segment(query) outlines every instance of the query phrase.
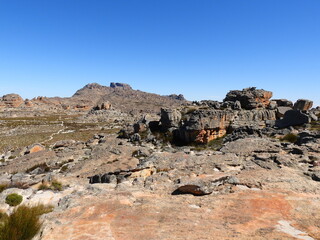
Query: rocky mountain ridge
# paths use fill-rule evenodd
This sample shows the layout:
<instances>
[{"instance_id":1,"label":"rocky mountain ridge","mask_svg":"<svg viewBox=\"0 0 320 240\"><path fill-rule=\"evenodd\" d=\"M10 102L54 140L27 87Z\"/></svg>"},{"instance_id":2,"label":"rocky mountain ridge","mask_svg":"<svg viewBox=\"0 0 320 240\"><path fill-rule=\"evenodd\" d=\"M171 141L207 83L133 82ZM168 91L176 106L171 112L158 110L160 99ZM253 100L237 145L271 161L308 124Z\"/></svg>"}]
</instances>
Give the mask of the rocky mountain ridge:
<instances>
[{"instance_id":1,"label":"rocky mountain ridge","mask_svg":"<svg viewBox=\"0 0 320 240\"><path fill-rule=\"evenodd\" d=\"M187 103L182 94L178 95L173 94L168 96L163 96L132 89L130 85L122 83L115 83L111 82L109 87L95 83L91 83L78 90L72 97L63 98L57 97L37 97L30 100L28 99L23 99L17 94L12 94L4 95L0 100L0 111L12 111L16 110L23 111L45 111L53 113L54 112L87 112L96 106L105 102L109 102L118 110L128 113L133 111L136 112L146 112L155 113L159 112L161 107L178 106Z\"/></svg>"},{"instance_id":2,"label":"rocky mountain ridge","mask_svg":"<svg viewBox=\"0 0 320 240\"><path fill-rule=\"evenodd\" d=\"M75 102L90 101L90 110L81 109L82 115L70 115L71 108L62 114L52 116L55 110L47 110L50 115L19 118L1 118L0 123L0 144L9 143L0 154L0 214L10 214L14 208L6 203L6 197L13 192L23 197L22 204L29 206L40 203L53 205L53 210L42 217L43 226L34 240L99 239L121 240L206 239L236 240L295 239L318 240L320 235L320 118L320 108L312 108L312 101L302 99L294 103L285 99L271 99L273 93L260 89L250 88L229 92L223 102L209 100L189 103L177 94L165 97L132 90L128 85L115 83L108 87L90 83L71 97ZM10 109L25 109L18 96L6 96L6 101ZM55 104L65 100L40 98L31 102L35 104ZM14 146L15 140L20 144ZM27 145L24 140L30 140Z\"/></svg>"}]
</instances>

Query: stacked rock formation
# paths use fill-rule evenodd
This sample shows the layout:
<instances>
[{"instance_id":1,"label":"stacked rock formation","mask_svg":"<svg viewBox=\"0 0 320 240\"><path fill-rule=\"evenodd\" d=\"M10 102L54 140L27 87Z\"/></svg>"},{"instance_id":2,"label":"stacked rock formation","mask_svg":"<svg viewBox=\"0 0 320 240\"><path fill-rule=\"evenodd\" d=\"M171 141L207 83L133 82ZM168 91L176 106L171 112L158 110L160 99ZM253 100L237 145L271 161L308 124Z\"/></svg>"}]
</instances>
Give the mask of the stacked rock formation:
<instances>
[{"instance_id":1,"label":"stacked rock formation","mask_svg":"<svg viewBox=\"0 0 320 240\"><path fill-rule=\"evenodd\" d=\"M4 95L0 101L0 107L13 108L14 108L18 107L24 103L24 101L22 97L17 94L6 94L8 95Z\"/></svg>"},{"instance_id":2,"label":"stacked rock formation","mask_svg":"<svg viewBox=\"0 0 320 240\"><path fill-rule=\"evenodd\" d=\"M252 88L246 88L240 91L241 90L234 90L229 92L224 100L224 102L228 102L229 101L234 102L238 101L241 103L241 107L248 110L259 108L268 107L270 103L270 99L272 96L272 92L263 90L264 89L257 89L254 87L250 87Z\"/></svg>"}]
</instances>

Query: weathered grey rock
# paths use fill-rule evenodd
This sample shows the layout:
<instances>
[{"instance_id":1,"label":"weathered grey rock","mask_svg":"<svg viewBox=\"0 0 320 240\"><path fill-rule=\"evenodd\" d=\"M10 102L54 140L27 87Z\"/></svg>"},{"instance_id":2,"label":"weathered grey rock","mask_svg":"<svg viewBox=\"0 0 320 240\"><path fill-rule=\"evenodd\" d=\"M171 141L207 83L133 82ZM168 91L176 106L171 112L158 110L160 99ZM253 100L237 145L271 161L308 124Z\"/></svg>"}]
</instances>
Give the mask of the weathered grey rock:
<instances>
[{"instance_id":1,"label":"weathered grey rock","mask_svg":"<svg viewBox=\"0 0 320 240\"><path fill-rule=\"evenodd\" d=\"M163 129L166 130L173 127L179 127L179 123L181 119L181 114L178 110L174 109L166 109L162 108L161 111L161 117L160 121Z\"/></svg>"},{"instance_id":2,"label":"weathered grey rock","mask_svg":"<svg viewBox=\"0 0 320 240\"><path fill-rule=\"evenodd\" d=\"M251 88L246 88L241 91L237 90L230 91L226 96L224 100L224 102L230 101L234 102L236 101L240 101L241 103L242 108L250 110L251 109L253 109L261 107L266 107L268 106L270 102L270 98L272 97L272 92L263 90L264 89L257 89L253 87Z\"/></svg>"},{"instance_id":3,"label":"weathered grey rock","mask_svg":"<svg viewBox=\"0 0 320 240\"><path fill-rule=\"evenodd\" d=\"M313 105L313 101L305 99L300 99L296 101L293 107L294 110L298 110L305 111L309 110L312 106Z\"/></svg>"},{"instance_id":4,"label":"weathered grey rock","mask_svg":"<svg viewBox=\"0 0 320 240\"><path fill-rule=\"evenodd\" d=\"M320 183L320 171L318 171L314 173L313 172L312 176L311 176L314 181L319 181Z\"/></svg>"},{"instance_id":5,"label":"weathered grey rock","mask_svg":"<svg viewBox=\"0 0 320 240\"><path fill-rule=\"evenodd\" d=\"M141 137L138 133L134 133L134 134L130 136L129 140L132 142L137 142L141 141Z\"/></svg>"},{"instance_id":6,"label":"weathered grey rock","mask_svg":"<svg viewBox=\"0 0 320 240\"><path fill-rule=\"evenodd\" d=\"M270 101L270 103L268 107L268 109L273 110L277 108L277 106L278 106L276 101Z\"/></svg>"},{"instance_id":7,"label":"weathered grey rock","mask_svg":"<svg viewBox=\"0 0 320 240\"><path fill-rule=\"evenodd\" d=\"M172 195L189 194L191 194L195 196L200 196L207 195L213 193L207 188L202 186L202 187L197 185L193 185L189 184L191 185L185 185L178 188L172 193Z\"/></svg>"},{"instance_id":8,"label":"weathered grey rock","mask_svg":"<svg viewBox=\"0 0 320 240\"><path fill-rule=\"evenodd\" d=\"M235 101L233 108L235 110L241 110L241 105L240 101L236 100L238 101Z\"/></svg>"},{"instance_id":9,"label":"weathered grey rock","mask_svg":"<svg viewBox=\"0 0 320 240\"><path fill-rule=\"evenodd\" d=\"M178 100L185 101L186 100L182 94L176 95L178 94L170 94L172 95L168 95L168 97L173 99Z\"/></svg>"},{"instance_id":10,"label":"weathered grey rock","mask_svg":"<svg viewBox=\"0 0 320 240\"><path fill-rule=\"evenodd\" d=\"M319 138L320 140L320 134L318 134L308 131L303 131L298 134L298 138L297 143L298 144L300 145L310 143L316 143Z\"/></svg>"},{"instance_id":11,"label":"weathered grey rock","mask_svg":"<svg viewBox=\"0 0 320 240\"><path fill-rule=\"evenodd\" d=\"M238 180L238 179L234 178L230 179L230 176L224 176L220 177L211 179L210 177L204 178L205 179L186 180L186 183L181 183L179 187L174 191L173 190L172 195L189 194L191 194L195 196L202 196L211 194L213 192L220 186L227 183L232 184L237 184Z\"/></svg>"},{"instance_id":12,"label":"weathered grey rock","mask_svg":"<svg viewBox=\"0 0 320 240\"><path fill-rule=\"evenodd\" d=\"M225 143L228 142L234 141L238 139L250 137L263 137L263 135L261 129L256 127L248 126L243 126L233 130L231 134L228 135L223 139Z\"/></svg>"},{"instance_id":13,"label":"weathered grey rock","mask_svg":"<svg viewBox=\"0 0 320 240\"><path fill-rule=\"evenodd\" d=\"M245 138L243 139L239 139L235 141L226 143L220 150L221 152L226 153L233 153L241 155L246 155L254 153L277 153L281 151L281 147L280 143L276 141L272 141L271 139L263 138Z\"/></svg>"},{"instance_id":14,"label":"weathered grey rock","mask_svg":"<svg viewBox=\"0 0 320 240\"><path fill-rule=\"evenodd\" d=\"M311 120L309 116L306 114L298 110L290 110L285 112L283 119L277 120L276 123L276 127L281 128L286 128L292 126L297 126L302 125L306 123L310 123Z\"/></svg>"},{"instance_id":15,"label":"weathered grey rock","mask_svg":"<svg viewBox=\"0 0 320 240\"><path fill-rule=\"evenodd\" d=\"M309 112L309 116L311 119L311 121L318 121L318 117L314 114L315 113Z\"/></svg>"},{"instance_id":16,"label":"weathered grey rock","mask_svg":"<svg viewBox=\"0 0 320 240\"><path fill-rule=\"evenodd\" d=\"M53 145L52 149L53 147L53 149L60 148L64 148L69 147L75 144L77 142L74 140L62 140L57 142Z\"/></svg>"},{"instance_id":17,"label":"weathered grey rock","mask_svg":"<svg viewBox=\"0 0 320 240\"><path fill-rule=\"evenodd\" d=\"M292 107L284 106L281 106L277 107L277 118L282 118L287 111L292 110Z\"/></svg>"},{"instance_id":18,"label":"weathered grey rock","mask_svg":"<svg viewBox=\"0 0 320 240\"><path fill-rule=\"evenodd\" d=\"M290 101L286 99L273 99L271 100L276 102L278 107L291 107L292 109L293 105L292 101Z\"/></svg>"}]
</instances>

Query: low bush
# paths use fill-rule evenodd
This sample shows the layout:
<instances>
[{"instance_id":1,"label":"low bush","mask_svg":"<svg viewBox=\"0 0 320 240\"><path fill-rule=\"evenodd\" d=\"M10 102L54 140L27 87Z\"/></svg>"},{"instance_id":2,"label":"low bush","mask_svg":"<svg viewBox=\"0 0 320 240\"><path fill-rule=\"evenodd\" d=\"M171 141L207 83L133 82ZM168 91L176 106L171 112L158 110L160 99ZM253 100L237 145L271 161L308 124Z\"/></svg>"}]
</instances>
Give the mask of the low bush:
<instances>
[{"instance_id":1,"label":"low bush","mask_svg":"<svg viewBox=\"0 0 320 240\"><path fill-rule=\"evenodd\" d=\"M57 191L61 191L63 186L62 183L57 181L58 180L53 180L51 183L52 190Z\"/></svg>"},{"instance_id":2,"label":"low bush","mask_svg":"<svg viewBox=\"0 0 320 240\"><path fill-rule=\"evenodd\" d=\"M290 133L286 135L279 140L292 143L294 143L298 140L298 136L296 134Z\"/></svg>"},{"instance_id":3,"label":"low bush","mask_svg":"<svg viewBox=\"0 0 320 240\"><path fill-rule=\"evenodd\" d=\"M62 183L56 180L54 180L49 184L42 183L38 188L38 190L46 190L61 191L63 190L63 186Z\"/></svg>"},{"instance_id":4,"label":"low bush","mask_svg":"<svg viewBox=\"0 0 320 240\"><path fill-rule=\"evenodd\" d=\"M30 207L22 205L18 207L14 210L10 216L5 217L0 226L0 240L31 240L39 231L43 223L38 219L41 215L52 211L52 207L48 206L41 205Z\"/></svg>"},{"instance_id":5,"label":"low bush","mask_svg":"<svg viewBox=\"0 0 320 240\"><path fill-rule=\"evenodd\" d=\"M14 193L7 195L6 200L5 198L5 202L11 206L16 206L20 204L22 202L23 198L21 195Z\"/></svg>"}]
</instances>

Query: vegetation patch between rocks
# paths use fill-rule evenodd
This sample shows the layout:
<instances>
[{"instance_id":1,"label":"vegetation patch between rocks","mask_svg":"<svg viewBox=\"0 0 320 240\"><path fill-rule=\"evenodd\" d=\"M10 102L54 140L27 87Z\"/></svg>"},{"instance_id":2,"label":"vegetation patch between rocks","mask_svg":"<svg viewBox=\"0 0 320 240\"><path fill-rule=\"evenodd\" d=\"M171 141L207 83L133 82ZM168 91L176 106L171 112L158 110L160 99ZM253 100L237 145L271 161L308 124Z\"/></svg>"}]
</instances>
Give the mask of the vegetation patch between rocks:
<instances>
[{"instance_id":1,"label":"vegetation patch between rocks","mask_svg":"<svg viewBox=\"0 0 320 240\"><path fill-rule=\"evenodd\" d=\"M6 203L11 206L16 206L20 204L22 202L23 198L22 196L16 193L14 193L7 195L7 196L5 200Z\"/></svg>"}]
</instances>

